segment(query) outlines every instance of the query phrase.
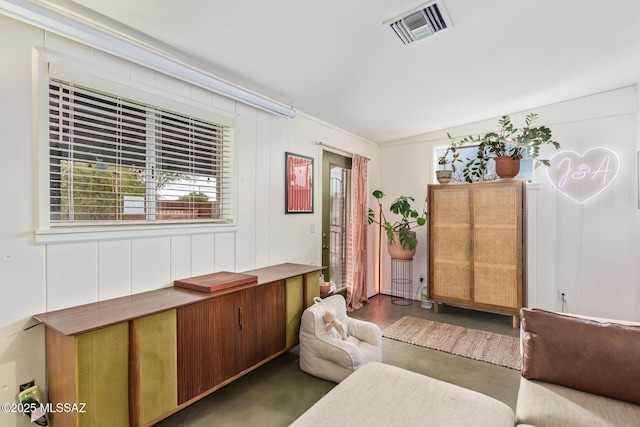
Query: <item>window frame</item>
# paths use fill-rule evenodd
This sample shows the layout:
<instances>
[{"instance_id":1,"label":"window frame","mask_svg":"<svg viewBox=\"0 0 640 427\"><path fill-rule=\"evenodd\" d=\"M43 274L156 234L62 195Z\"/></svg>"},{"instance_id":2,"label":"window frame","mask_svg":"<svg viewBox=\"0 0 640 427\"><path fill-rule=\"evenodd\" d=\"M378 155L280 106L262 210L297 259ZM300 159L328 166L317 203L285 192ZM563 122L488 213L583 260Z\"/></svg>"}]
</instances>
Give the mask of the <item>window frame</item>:
<instances>
[{"instance_id":1,"label":"window frame","mask_svg":"<svg viewBox=\"0 0 640 427\"><path fill-rule=\"evenodd\" d=\"M98 70L88 65L36 48L34 52L33 104L34 108L34 140L35 166L37 175L35 192L36 212L34 237L36 244L79 242L208 233L222 231L237 231L237 177L238 163L233 133L237 114L196 102L191 99L161 90L156 87L145 85L124 77ZM217 219L182 220L155 222L138 222L104 225L88 223L76 224L52 224L50 220L49 165L49 78L60 79L100 91L121 95L134 100L229 127L231 132L231 181L228 194L231 198L230 209L230 222L222 222ZM191 86L178 80L179 84ZM156 73L149 69L147 73Z\"/></svg>"}]
</instances>

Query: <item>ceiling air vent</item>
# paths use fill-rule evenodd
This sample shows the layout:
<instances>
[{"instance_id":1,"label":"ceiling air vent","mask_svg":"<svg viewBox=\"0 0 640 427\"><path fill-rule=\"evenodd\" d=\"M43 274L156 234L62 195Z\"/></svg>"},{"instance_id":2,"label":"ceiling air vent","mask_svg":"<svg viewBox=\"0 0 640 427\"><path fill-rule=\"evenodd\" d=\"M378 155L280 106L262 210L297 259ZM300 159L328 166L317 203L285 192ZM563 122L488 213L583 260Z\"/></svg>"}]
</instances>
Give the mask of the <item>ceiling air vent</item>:
<instances>
[{"instance_id":1,"label":"ceiling air vent","mask_svg":"<svg viewBox=\"0 0 640 427\"><path fill-rule=\"evenodd\" d=\"M439 2L431 2L385 23L393 32L403 45L408 45L414 42L425 38L450 27L450 21L446 13L445 8L440 6Z\"/></svg>"}]
</instances>

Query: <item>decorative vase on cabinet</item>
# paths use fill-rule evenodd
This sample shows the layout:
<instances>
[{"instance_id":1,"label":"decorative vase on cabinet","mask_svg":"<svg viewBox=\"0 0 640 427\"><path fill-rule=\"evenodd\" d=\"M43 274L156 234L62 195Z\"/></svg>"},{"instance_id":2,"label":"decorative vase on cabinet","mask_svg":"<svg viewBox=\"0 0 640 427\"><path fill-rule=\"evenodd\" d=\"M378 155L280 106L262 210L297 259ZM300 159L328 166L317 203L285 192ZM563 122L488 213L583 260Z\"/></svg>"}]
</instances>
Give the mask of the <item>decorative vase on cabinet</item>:
<instances>
[{"instance_id":1,"label":"decorative vase on cabinet","mask_svg":"<svg viewBox=\"0 0 640 427\"><path fill-rule=\"evenodd\" d=\"M495 163L496 173L500 178L513 178L517 176L520 170L520 166L521 158L514 159L510 156L500 156L494 158Z\"/></svg>"},{"instance_id":2,"label":"decorative vase on cabinet","mask_svg":"<svg viewBox=\"0 0 640 427\"><path fill-rule=\"evenodd\" d=\"M452 178L453 171L451 170L436 170L436 175L437 181L441 184L446 184L450 182Z\"/></svg>"}]
</instances>

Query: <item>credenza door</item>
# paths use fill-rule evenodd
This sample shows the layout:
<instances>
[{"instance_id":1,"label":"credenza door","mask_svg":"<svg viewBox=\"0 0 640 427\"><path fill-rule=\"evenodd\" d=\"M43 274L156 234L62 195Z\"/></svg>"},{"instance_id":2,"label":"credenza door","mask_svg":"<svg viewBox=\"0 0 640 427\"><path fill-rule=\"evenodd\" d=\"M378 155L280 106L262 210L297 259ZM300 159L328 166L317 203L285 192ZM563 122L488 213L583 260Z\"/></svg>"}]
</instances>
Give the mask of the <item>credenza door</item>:
<instances>
[{"instance_id":1,"label":"credenza door","mask_svg":"<svg viewBox=\"0 0 640 427\"><path fill-rule=\"evenodd\" d=\"M286 342L285 331L284 280L240 290L177 309L178 361L178 403L182 404L212 389L244 371L251 368L285 349Z\"/></svg>"}]
</instances>

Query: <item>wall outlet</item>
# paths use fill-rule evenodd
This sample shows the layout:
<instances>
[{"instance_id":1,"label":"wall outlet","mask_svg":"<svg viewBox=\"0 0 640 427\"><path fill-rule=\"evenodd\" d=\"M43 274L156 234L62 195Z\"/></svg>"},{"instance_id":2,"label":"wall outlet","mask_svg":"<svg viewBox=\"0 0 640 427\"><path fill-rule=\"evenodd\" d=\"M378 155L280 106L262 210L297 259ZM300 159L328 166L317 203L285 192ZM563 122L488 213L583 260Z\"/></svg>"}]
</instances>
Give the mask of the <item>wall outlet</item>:
<instances>
[{"instance_id":1,"label":"wall outlet","mask_svg":"<svg viewBox=\"0 0 640 427\"><path fill-rule=\"evenodd\" d=\"M558 291L559 295L559 299L562 301L567 302L568 300L568 291L566 290L560 290Z\"/></svg>"},{"instance_id":2,"label":"wall outlet","mask_svg":"<svg viewBox=\"0 0 640 427\"><path fill-rule=\"evenodd\" d=\"M420 273L419 278L420 283L424 283L425 281L425 274L421 274Z\"/></svg>"}]
</instances>

